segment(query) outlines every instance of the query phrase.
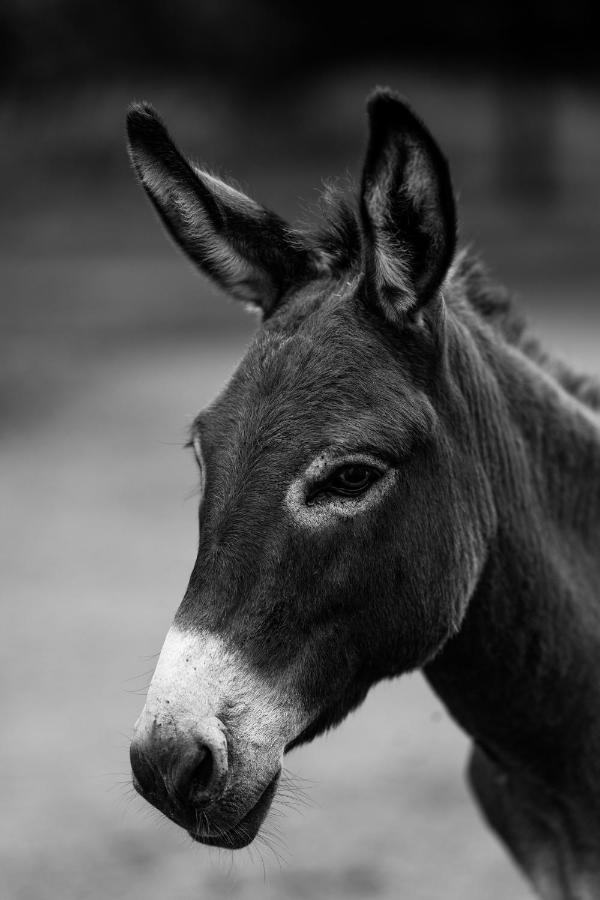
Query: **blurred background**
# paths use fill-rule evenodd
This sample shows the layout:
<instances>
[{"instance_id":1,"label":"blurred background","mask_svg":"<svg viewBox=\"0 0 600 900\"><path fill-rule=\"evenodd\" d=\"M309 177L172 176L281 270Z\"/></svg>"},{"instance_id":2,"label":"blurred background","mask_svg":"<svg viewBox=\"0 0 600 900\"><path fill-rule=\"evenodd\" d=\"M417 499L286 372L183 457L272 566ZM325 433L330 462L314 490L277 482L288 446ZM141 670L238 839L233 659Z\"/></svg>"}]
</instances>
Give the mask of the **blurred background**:
<instances>
[{"instance_id":1,"label":"blurred background","mask_svg":"<svg viewBox=\"0 0 600 900\"><path fill-rule=\"evenodd\" d=\"M198 847L129 791L128 739L161 643L186 584L196 546L196 468L181 448L191 417L216 394L242 354L256 321L210 288L170 245L129 169L124 142L124 115L129 101L146 98L158 108L183 150L223 175L231 174L252 196L294 220L306 216L324 177L359 171L365 140L364 99L376 83L389 85L406 95L437 136L450 158L460 203L462 237L478 249L499 279L513 287L547 344L582 369L600 371L600 162L600 89L595 29L583 0L392 5L374 0L358 11L340 2L306 3L162 0L4 0L0 9L0 235L0 376L2 487L0 686L4 727L0 750L0 896L8 900L218 898L527 898L530 893L479 818L462 780L467 743L418 675L380 686L341 728L288 758L310 801L269 819L267 841L235 855Z\"/></svg>"}]
</instances>

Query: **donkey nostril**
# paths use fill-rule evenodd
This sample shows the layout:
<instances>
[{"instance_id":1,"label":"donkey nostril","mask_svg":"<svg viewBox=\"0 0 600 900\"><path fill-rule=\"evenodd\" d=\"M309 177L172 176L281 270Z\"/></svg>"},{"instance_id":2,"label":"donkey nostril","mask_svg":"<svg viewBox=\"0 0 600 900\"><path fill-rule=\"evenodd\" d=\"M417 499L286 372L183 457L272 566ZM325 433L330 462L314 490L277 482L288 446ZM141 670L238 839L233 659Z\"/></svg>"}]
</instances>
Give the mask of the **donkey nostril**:
<instances>
[{"instance_id":1,"label":"donkey nostril","mask_svg":"<svg viewBox=\"0 0 600 900\"><path fill-rule=\"evenodd\" d=\"M214 758L209 748L202 745L199 749L199 761L192 776L189 788L191 798L199 794L201 795L207 793L213 779L214 769Z\"/></svg>"},{"instance_id":2,"label":"donkey nostril","mask_svg":"<svg viewBox=\"0 0 600 900\"><path fill-rule=\"evenodd\" d=\"M196 729L176 734L155 728L153 724L142 729L135 735L130 752L135 787L147 799L168 815L181 817L188 814L190 807L204 807L219 800L225 791L228 777L228 750L224 727L217 719L207 719L200 722Z\"/></svg>"},{"instance_id":3,"label":"donkey nostril","mask_svg":"<svg viewBox=\"0 0 600 900\"><path fill-rule=\"evenodd\" d=\"M201 722L196 734L196 756L194 765L189 774L189 798L197 804L204 804L217 801L225 792L228 774L228 753L227 742L222 723L216 719L209 719Z\"/></svg>"},{"instance_id":4,"label":"donkey nostril","mask_svg":"<svg viewBox=\"0 0 600 900\"><path fill-rule=\"evenodd\" d=\"M211 739L211 735L204 734L200 740L197 736L189 738L185 745L174 748L171 757L170 767L167 777L167 785L182 804L205 805L221 796L224 790L227 773L227 759L226 744L224 740L218 741Z\"/></svg>"}]
</instances>

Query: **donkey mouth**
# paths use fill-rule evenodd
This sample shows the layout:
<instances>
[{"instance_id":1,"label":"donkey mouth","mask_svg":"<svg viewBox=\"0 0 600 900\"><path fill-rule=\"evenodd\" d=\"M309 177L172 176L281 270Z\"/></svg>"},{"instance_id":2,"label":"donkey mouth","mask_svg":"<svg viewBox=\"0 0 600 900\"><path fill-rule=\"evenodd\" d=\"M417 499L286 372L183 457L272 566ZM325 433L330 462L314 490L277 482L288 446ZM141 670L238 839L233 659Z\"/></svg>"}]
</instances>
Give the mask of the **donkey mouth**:
<instances>
[{"instance_id":1,"label":"donkey mouth","mask_svg":"<svg viewBox=\"0 0 600 900\"><path fill-rule=\"evenodd\" d=\"M207 822L207 828L188 832L196 842L210 846L214 846L226 849L240 849L251 843L256 836L268 812L275 794L280 776L279 771L264 790L256 803L237 824L229 828L211 826L210 822Z\"/></svg>"}]
</instances>

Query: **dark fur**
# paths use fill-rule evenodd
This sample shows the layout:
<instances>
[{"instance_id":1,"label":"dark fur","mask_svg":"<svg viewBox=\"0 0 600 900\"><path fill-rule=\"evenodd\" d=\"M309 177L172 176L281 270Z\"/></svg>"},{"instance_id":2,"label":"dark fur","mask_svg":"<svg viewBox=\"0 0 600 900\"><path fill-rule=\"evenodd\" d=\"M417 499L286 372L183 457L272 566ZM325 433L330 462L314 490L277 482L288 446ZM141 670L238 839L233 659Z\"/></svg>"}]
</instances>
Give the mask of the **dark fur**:
<instances>
[{"instance_id":1,"label":"dark fur","mask_svg":"<svg viewBox=\"0 0 600 900\"><path fill-rule=\"evenodd\" d=\"M482 318L493 327L504 340L518 348L560 382L565 389L593 409L600 409L600 379L589 374L575 372L563 361L547 351L533 332L525 316L516 306L509 290L492 279L479 257L471 251L462 251L457 258L450 287L453 295L470 304ZM332 263L332 269L340 275L358 271L361 263L361 245L359 212L349 193L351 186L341 186L333 182L326 187L318 207L321 217L320 224L304 228L303 235L310 245L324 249Z\"/></svg>"},{"instance_id":2,"label":"dark fur","mask_svg":"<svg viewBox=\"0 0 600 900\"><path fill-rule=\"evenodd\" d=\"M184 631L207 630L225 637L273 684L289 669L313 721L289 746L313 737L343 719L376 681L419 667L477 746L470 775L486 816L545 898L593 897L600 893L600 679L600 431L598 386L550 358L530 334L503 290L493 287L479 263L464 252L450 266L456 234L447 165L426 129L395 96L383 93L371 105L371 141L357 213L332 193L327 200L329 226L292 239L309 254L297 282L267 304L265 321L224 393L195 421L193 433L201 435L208 482L200 510L199 555L176 621ZM374 453L394 474L394 488L367 511L318 530L303 529L290 519L284 500L289 484L323 448ZM272 261L256 254L251 261L268 272ZM379 264L388 250L400 256ZM240 239L226 232L239 251Z\"/></svg>"}]
</instances>

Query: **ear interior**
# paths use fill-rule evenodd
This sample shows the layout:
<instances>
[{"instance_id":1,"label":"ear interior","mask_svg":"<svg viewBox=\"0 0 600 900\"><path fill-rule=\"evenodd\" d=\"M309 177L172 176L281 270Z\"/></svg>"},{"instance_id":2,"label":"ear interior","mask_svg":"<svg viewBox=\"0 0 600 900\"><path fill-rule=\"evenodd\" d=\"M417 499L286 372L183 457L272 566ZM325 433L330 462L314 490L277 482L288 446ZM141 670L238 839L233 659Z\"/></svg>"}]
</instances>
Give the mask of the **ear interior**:
<instances>
[{"instance_id":1,"label":"ear interior","mask_svg":"<svg viewBox=\"0 0 600 900\"><path fill-rule=\"evenodd\" d=\"M448 164L432 136L406 103L389 91L378 91L369 102L370 134L362 181L361 202L365 268L368 282L377 301L388 313L405 314L420 308L436 294L452 261L456 243L456 213Z\"/></svg>"},{"instance_id":2,"label":"ear interior","mask_svg":"<svg viewBox=\"0 0 600 900\"><path fill-rule=\"evenodd\" d=\"M130 110L127 121L130 154L136 173L170 235L192 261L221 287L235 297L261 307L265 313L270 312L290 284L308 278L315 265L313 254L280 218L225 182L191 164L178 150L156 112L148 104L136 104Z\"/></svg>"}]
</instances>

